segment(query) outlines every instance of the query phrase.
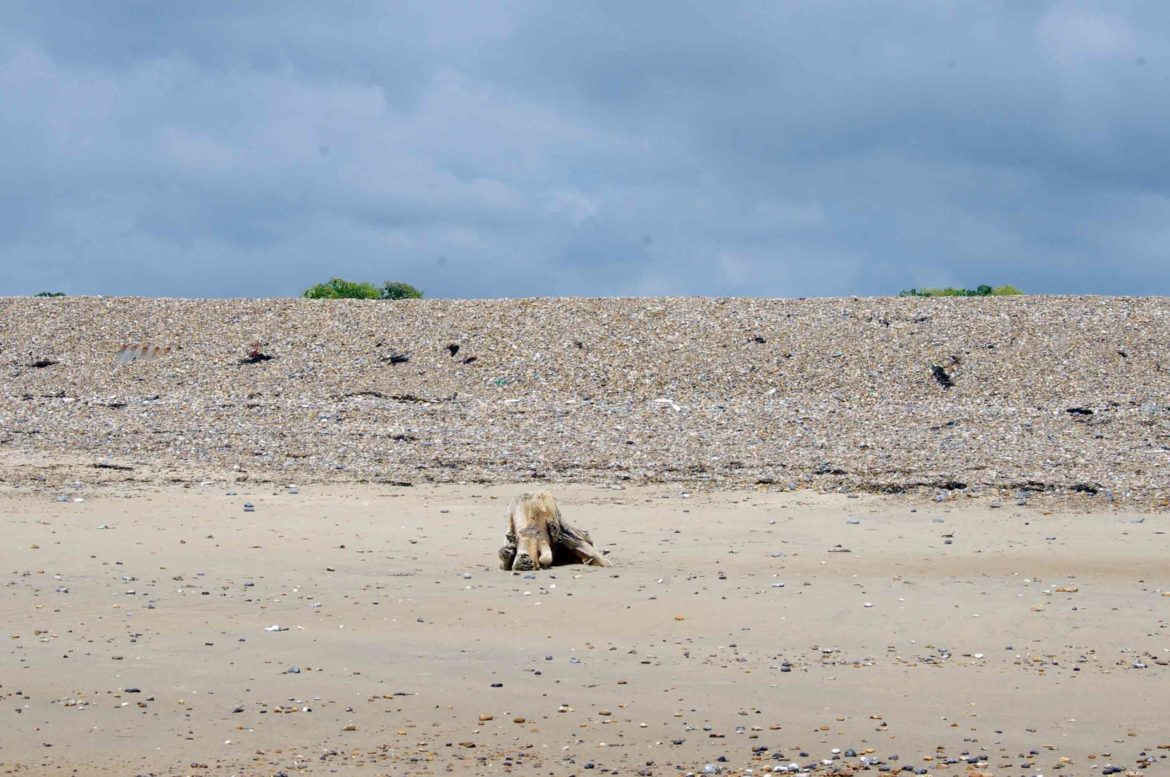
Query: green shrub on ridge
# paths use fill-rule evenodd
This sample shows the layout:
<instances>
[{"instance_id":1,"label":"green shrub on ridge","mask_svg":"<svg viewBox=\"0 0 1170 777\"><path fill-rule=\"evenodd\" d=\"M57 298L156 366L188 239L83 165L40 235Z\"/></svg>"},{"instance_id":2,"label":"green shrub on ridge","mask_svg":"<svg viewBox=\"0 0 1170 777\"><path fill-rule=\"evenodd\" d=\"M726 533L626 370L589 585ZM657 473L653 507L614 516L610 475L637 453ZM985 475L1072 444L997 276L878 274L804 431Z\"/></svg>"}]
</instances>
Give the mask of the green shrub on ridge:
<instances>
[{"instance_id":1,"label":"green shrub on ridge","mask_svg":"<svg viewBox=\"0 0 1170 777\"><path fill-rule=\"evenodd\" d=\"M303 292L303 297L310 299L376 299L385 300L418 299L423 298L423 292L408 283L386 281L380 289L372 284L365 282L355 282L335 277L325 283L317 284Z\"/></svg>"},{"instance_id":2,"label":"green shrub on ridge","mask_svg":"<svg viewBox=\"0 0 1170 777\"><path fill-rule=\"evenodd\" d=\"M303 297L310 299L380 299L379 289L370 283L348 281L335 277L324 283L315 285L304 292Z\"/></svg>"},{"instance_id":3,"label":"green shrub on ridge","mask_svg":"<svg viewBox=\"0 0 1170 777\"><path fill-rule=\"evenodd\" d=\"M421 299L424 293L408 283L398 282L386 281L380 291L380 299L388 300L411 299Z\"/></svg>"},{"instance_id":4,"label":"green shrub on ridge","mask_svg":"<svg viewBox=\"0 0 1170 777\"><path fill-rule=\"evenodd\" d=\"M1010 285L1001 285L994 288L988 285L981 285L974 289L962 289L950 287L940 289L936 288L910 289L899 292L898 297L974 297L997 296L1013 296L1025 294L1020 289Z\"/></svg>"}]
</instances>

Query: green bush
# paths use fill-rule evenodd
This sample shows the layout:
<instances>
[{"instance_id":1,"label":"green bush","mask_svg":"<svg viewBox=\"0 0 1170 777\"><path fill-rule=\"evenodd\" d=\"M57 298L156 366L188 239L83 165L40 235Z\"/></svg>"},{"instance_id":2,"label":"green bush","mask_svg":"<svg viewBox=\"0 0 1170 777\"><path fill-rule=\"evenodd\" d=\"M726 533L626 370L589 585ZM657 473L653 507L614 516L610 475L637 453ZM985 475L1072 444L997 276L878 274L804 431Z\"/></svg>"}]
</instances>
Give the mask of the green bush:
<instances>
[{"instance_id":1,"label":"green bush","mask_svg":"<svg viewBox=\"0 0 1170 777\"><path fill-rule=\"evenodd\" d=\"M332 278L326 283L318 284L308 289L303 293L303 297L311 299L378 299L385 300L418 299L423 297L423 292L407 283L386 281L380 289L370 283L349 281L339 278Z\"/></svg>"},{"instance_id":2,"label":"green bush","mask_svg":"<svg viewBox=\"0 0 1170 777\"><path fill-rule=\"evenodd\" d=\"M332 278L328 282L315 285L304 292L303 297L310 299L380 299L379 289L370 283L349 281L339 278Z\"/></svg>"},{"instance_id":3,"label":"green bush","mask_svg":"<svg viewBox=\"0 0 1170 777\"><path fill-rule=\"evenodd\" d=\"M408 283L386 281L383 286L380 292L380 299L387 300L414 299L421 299L424 293Z\"/></svg>"},{"instance_id":4,"label":"green bush","mask_svg":"<svg viewBox=\"0 0 1170 777\"><path fill-rule=\"evenodd\" d=\"M1002 285L994 288L988 285L981 285L974 289L962 289L950 287L941 289L936 288L910 289L899 292L898 297L973 297L996 296L1008 296L1023 295L1022 291L1011 285Z\"/></svg>"},{"instance_id":5,"label":"green bush","mask_svg":"<svg viewBox=\"0 0 1170 777\"><path fill-rule=\"evenodd\" d=\"M63 297L67 295L63 292L53 292L43 291L35 294L34 297Z\"/></svg>"}]
</instances>

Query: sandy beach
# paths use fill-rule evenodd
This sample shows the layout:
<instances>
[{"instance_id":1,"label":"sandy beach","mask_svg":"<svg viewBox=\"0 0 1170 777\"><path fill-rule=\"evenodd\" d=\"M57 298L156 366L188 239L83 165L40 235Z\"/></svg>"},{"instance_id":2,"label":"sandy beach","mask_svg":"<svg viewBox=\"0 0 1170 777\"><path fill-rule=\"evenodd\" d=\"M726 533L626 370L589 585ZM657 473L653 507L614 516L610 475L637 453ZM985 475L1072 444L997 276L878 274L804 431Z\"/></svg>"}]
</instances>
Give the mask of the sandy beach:
<instances>
[{"instance_id":1,"label":"sandy beach","mask_svg":"<svg viewBox=\"0 0 1170 777\"><path fill-rule=\"evenodd\" d=\"M1165 516L1113 510L1064 512L1012 506L992 509L985 499L928 500L756 489L693 493L677 486L557 488L568 519L590 530L615 563L612 570L571 566L518 575L495 569L506 501L521 485L302 485L297 489L219 480L190 486L84 485L49 493L9 487L0 498L0 561L4 648L0 655L0 773L45 775L316 774L748 774L803 768L841 774L910 772L936 775L1161 773L1170 754L1170 543Z\"/></svg>"},{"instance_id":2,"label":"sandy beach","mask_svg":"<svg viewBox=\"0 0 1170 777\"><path fill-rule=\"evenodd\" d=\"M0 603L5 641L0 657L0 773L37 775L562 774L658 775L780 773L998 775L1153 774L1170 756L1170 542L1166 534L1170 309L1164 299L1084 298L760 300L732 299L418 301L409 303L81 298L0 301ZM615 566L513 574L496 569L508 499L530 488L551 488L570 522L591 532ZM161 357L117 365L116 356L127 341L159 345ZM252 342L270 359L244 361Z\"/></svg>"}]
</instances>

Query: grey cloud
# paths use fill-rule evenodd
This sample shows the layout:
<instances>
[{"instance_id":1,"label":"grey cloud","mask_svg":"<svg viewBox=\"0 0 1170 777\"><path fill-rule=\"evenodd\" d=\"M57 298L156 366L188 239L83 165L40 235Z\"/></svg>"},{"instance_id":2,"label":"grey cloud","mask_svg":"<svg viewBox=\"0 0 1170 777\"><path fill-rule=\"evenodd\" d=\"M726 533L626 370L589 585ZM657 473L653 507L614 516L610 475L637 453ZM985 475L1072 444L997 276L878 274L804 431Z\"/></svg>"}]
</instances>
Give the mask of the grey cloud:
<instances>
[{"instance_id":1,"label":"grey cloud","mask_svg":"<svg viewBox=\"0 0 1170 777\"><path fill-rule=\"evenodd\" d=\"M903 2L790 4L606 3L344 3L36 3L6 3L0 19L0 261L9 294L53 288L79 293L215 296L293 294L327 276L409 280L436 296L512 296L542 294L885 294L910 286L1010 282L1040 293L1166 293L1170 173L1166 41L1170 9L1139 3L924 4Z\"/></svg>"}]
</instances>

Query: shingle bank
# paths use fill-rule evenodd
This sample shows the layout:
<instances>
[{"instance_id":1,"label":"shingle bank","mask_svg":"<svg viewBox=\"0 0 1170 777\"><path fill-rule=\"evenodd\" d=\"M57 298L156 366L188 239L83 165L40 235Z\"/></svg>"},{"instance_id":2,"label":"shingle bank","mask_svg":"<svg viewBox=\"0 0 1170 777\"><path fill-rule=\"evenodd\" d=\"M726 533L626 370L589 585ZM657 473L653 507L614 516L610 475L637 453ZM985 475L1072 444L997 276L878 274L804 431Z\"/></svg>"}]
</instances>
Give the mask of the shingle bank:
<instances>
[{"instance_id":1,"label":"shingle bank","mask_svg":"<svg viewBox=\"0 0 1170 777\"><path fill-rule=\"evenodd\" d=\"M1170 491L1170 300L1163 298L1045 297L951 299L701 299L695 298L366 301L0 298L0 474L9 482L106 477L199 479L229 472L279 480L676 482L726 485L774 484L888 491L996 489L1079 493L1157 507ZM120 344L145 342L173 348L167 356L114 367ZM241 364L255 340L270 360Z\"/></svg>"}]
</instances>

